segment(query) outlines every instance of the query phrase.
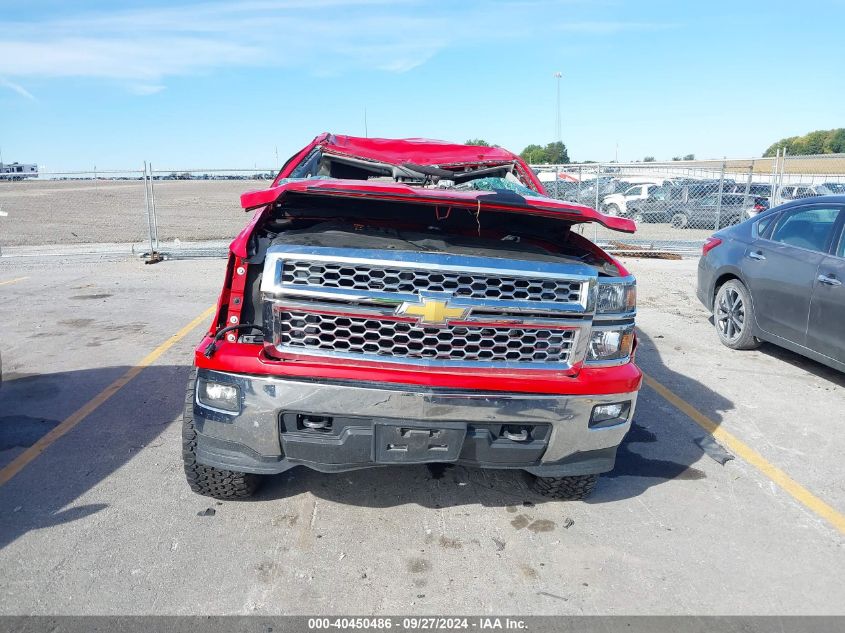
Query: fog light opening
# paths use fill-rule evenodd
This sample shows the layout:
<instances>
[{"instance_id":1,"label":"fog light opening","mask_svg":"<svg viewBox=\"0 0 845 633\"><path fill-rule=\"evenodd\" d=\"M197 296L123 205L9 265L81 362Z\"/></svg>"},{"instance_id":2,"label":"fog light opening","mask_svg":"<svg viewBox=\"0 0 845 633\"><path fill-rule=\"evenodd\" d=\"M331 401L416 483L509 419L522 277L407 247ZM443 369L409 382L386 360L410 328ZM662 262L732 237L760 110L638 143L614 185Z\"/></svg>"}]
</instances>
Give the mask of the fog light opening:
<instances>
[{"instance_id":1,"label":"fog light opening","mask_svg":"<svg viewBox=\"0 0 845 633\"><path fill-rule=\"evenodd\" d=\"M197 399L200 405L204 406L213 410L222 411L228 413L238 413L240 410L240 392L237 385L228 384L205 380L200 380L198 385L197 394Z\"/></svg>"},{"instance_id":2,"label":"fog light opening","mask_svg":"<svg viewBox=\"0 0 845 633\"><path fill-rule=\"evenodd\" d=\"M599 428L613 426L626 422L630 413L631 405L630 401L604 404L594 406L591 415L588 426L591 428Z\"/></svg>"}]
</instances>

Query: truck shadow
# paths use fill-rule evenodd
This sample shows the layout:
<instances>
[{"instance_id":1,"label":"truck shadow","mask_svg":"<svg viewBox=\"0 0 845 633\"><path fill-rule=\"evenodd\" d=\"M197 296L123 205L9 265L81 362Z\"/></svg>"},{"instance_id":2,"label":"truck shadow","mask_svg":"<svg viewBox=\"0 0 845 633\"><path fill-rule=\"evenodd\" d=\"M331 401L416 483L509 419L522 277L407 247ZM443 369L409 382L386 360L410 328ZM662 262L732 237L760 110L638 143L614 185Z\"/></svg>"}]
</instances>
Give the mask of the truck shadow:
<instances>
[{"instance_id":1,"label":"truck shadow","mask_svg":"<svg viewBox=\"0 0 845 633\"><path fill-rule=\"evenodd\" d=\"M426 466L387 467L336 474L317 473L304 468L297 468L281 476L269 479L258 498L265 500L309 491L320 498L337 503L374 507L389 507L412 504L435 508L474 504L509 507L553 501L536 495L530 488L528 477L520 471L486 470L458 465L437 464ZM586 501L593 504L610 502L639 496L651 487L672 480L696 481L706 477L704 471L692 466L702 459L710 459L707 452L697 443L709 434L645 385L640 393L633 424L618 451L615 470L601 476L596 492ZM658 349L648 335L639 330L638 362L644 371L682 395L710 419L720 424L724 412L734 409L732 402L703 383L670 369L663 364Z\"/></svg>"},{"instance_id":2,"label":"truck shadow","mask_svg":"<svg viewBox=\"0 0 845 633\"><path fill-rule=\"evenodd\" d=\"M181 412L184 400L184 390L190 366L153 366L145 369L125 388L119 391L19 471L0 488L0 549L27 532L82 520L107 510L109 505L99 501L96 488L116 471L124 467L142 450L153 442ZM0 395L0 468L5 469L22 453L127 371L130 367L115 366L101 368L46 374L17 375L5 373ZM161 486L154 473L149 473L147 482L138 481L136 485L148 487L152 499ZM157 475L183 477L180 467ZM173 445L173 466L181 466L178 460L179 445Z\"/></svg>"},{"instance_id":3,"label":"truck shadow","mask_svg":"<svg viewBox=\"0 0 845 633\"><path fill-rule=\"evenodd\" d=\"M704 459L723 459L719 444L705 442L709 437L708 433L644 383L640 393L632 427L619 449L614 470L602 476L599 487L587 503L601 503L639 496L651 487L669 480L683 480L692 482L706 478L706 473L693 465ZM707 385L668 367L662 361L658 346L652 338L642 330L638 329L637 363L644 372L682 397L715 423L721 424L724 414L734 408L733 402Z\"/></svg>"}]
</instances>

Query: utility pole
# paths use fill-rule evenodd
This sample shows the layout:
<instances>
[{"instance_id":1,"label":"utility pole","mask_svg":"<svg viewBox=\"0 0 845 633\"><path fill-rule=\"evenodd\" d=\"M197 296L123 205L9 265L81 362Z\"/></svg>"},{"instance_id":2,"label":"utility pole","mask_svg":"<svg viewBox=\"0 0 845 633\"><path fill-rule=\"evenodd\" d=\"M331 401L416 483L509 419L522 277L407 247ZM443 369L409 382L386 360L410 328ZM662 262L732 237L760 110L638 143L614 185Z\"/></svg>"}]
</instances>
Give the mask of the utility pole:
<instances>
[{"instance_id":1,"label":"utility pole","mask_svg":"<svg viewBox=\"0 0 845 633\"><path fill-rule=\"evenodd\" d=\"M553 75L556 81L556 109L555 132L555 139L562 143L562 133L561 110L560 84L563 74L557 70Z\"/></svg>"},{"instance_id":2,"label":"utility pole","mask_svg":"<svg viewBox=\"0 0 845 633\"><path fill-rule=\"evenodd\" d=\"M365 138L368 138L368 130L367 113L367 109L365 105L364 110L364 122L365 134Z\"/></svg>"}]
</instances>

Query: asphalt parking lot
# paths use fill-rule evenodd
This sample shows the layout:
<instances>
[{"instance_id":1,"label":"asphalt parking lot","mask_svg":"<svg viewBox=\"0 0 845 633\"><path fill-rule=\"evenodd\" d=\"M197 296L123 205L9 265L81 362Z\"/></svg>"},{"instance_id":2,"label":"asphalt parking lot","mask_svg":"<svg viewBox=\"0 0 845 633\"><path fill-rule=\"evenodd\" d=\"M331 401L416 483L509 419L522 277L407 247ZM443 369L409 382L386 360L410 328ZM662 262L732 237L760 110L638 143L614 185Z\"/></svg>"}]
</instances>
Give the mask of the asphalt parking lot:
<instances>
[{"instance_id":1,"label":"asphalt parking lot","mask_svg":"<svg viewBox=\"0 0 845 633\"><path fill-rule=\"evenodd\" d=\"M770 345L753 352L735 352L721 346L694 294L695 261L626 261L639 279L639 363L648 376L631 431L619 453L616 471L601 478L596 494L586 502L547 502L529 492L519 475L463 468L390 467L328 476L299 468L270 480L255 500L223 503L191 494L181 471L179 419L191 357L221 283L225 264L223 259L170 261L149 267L137 260L95 258L58 260L0 258L0 340L4 377L0 400L0 614L398 614L402 613L627 614L845 614L845 478L842 471L845 376ZM708 427L722 446L709 445ZM724 449L736 458L720 464Z\"/></svg>"}]
</instances>

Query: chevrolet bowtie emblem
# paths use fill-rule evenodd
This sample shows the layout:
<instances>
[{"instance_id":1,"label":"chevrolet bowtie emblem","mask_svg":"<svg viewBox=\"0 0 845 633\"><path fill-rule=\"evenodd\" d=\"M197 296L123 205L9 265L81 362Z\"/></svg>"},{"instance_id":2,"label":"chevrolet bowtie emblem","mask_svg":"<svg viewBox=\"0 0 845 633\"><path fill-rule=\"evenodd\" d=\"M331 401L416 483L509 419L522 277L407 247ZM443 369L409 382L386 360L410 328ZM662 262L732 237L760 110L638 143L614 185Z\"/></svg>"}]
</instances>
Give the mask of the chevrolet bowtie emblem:
<instances>
[{"instance_id":1,"label":"chevrolet bowtie emblem","mask_svg":"<svg viewBox=\"0 0 845 633\"><path fill-rule=\"evenodd\" d=\"M419 303L414 303L406 302L400 305L396 311L396 315L413 316L418 316L421 323L436 324L444 324L451 319L460 319L467 316L469 309L460 307L450 307L448 301L434 299L422 297Z\"/></svg>"}]
</instances>

